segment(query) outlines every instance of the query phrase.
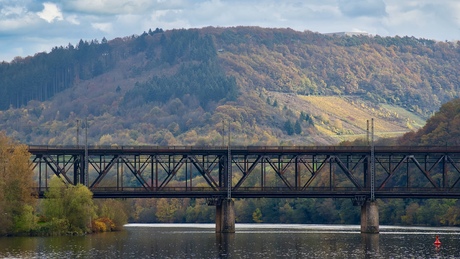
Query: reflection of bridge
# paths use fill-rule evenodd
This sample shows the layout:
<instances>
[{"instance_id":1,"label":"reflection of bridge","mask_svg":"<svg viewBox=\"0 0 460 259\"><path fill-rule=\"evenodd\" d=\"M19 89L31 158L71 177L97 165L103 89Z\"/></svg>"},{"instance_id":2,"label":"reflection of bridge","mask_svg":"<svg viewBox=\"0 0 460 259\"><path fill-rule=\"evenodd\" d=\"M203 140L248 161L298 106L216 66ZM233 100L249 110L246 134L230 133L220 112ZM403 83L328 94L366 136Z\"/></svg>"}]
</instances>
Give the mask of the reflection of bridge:
<instances>
[{"instance_id":1,"label":"reflection of bridge","mask_svg":"<svg viewBox=\"0 0 460 259\"><path fill-rule=\"evenodd\" d=\"M233 147L230 151L225 147L163 147L149 146L127 147L89 147L86 151L83 147L29 146L40 194L46 189L50 175L57 175L67 184L85 183L92 191L95 198L168 197L184 197L207 198L210 203L220 204L229 198L279 197L306 198L311 197L352 198L356 205L365 205L371 196L371 187L376 198L460 198L460 147L376 147L372 157L370 147L357 146L343 147ZM371 176L371 167L375 167L375 176ZM370 161L374 156L374 164Z\"/></svg>"}]
</instances>

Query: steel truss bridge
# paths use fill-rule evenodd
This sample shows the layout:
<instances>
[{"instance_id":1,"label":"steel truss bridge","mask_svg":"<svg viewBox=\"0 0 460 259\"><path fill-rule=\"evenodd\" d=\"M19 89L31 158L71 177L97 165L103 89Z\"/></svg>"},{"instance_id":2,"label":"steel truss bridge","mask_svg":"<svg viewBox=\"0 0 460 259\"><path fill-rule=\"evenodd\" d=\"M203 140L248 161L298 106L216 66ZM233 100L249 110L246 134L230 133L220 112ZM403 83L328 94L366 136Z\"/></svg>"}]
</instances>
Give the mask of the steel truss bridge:
<instances>
[{"instance_id":1,"label":"steel truss bridge","mask_svg":"<svg viewBox=\"0 0 460 259\"><path fill-rule=\"evenodd\" d=\"M370 147L362 146L320 146L316 147L274 146L220 147L188 147L172 146L168 147L150 146L97 147L29 146L32 166L35 173L38 191L41 197L48 186L51 176L56 175L67 185L83 184L90 188L96 198L138 198L171 197L205 198L209 200L227 198L261 198L265 197L282 198L352 198L355 203L361 203L370 197L372 187L376 198L460 198L460 147L400 147L376 146L372 157ZM374 177L370 177L372 166L375 171Z\"/></svg>"}]
</instances>

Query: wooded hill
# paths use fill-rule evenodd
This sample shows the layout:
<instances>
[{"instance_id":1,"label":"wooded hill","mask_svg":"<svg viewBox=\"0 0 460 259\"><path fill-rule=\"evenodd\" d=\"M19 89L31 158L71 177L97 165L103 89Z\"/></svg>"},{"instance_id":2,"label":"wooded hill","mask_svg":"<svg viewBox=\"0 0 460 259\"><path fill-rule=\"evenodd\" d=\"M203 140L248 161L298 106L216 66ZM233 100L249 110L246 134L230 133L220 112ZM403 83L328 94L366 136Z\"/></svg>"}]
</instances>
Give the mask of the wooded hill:
<instances>
[{"instance_id":1,"label":"wooded hill","mask_svg":"<svg viewBox=\"0 0 460 259\"><path fill-rule=\"evenodd\" d=\"M444 103L458 96L460 55L460 46L456 43L435 41L410 37L329 36L307 31L300 32L289 29L268 29L255 27L209 28L165 31L158 29L135 36L106 40L80 41L77 46L56 47L49 53L39 53L32 57L20 58L0 64L0 127L7 135L27 144L77 144L77 126L81 129L87 117L89 144L108 145L221 145L230 122L233 144L250 145L291 145L332 144L366 135L366 119L375 118L377 135L396 136L423 126L425 121Z\"/></svg>"}]
</instances>

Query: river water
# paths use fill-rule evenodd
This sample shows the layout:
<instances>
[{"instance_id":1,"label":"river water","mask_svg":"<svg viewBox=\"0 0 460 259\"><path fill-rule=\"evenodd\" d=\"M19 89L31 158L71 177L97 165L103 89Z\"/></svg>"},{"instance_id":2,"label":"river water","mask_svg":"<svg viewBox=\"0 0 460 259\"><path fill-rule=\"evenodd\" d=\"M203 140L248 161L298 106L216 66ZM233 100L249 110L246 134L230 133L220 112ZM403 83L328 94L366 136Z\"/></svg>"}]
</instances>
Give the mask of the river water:
<instances>
[{"instance_id":1,"label":"river water","mask_svg":"<svg viewBox=\"0 0 460 259\"><path fill-rule=\"evenodd\" d=\"M0 258L7 258L460 258L460 228L397 227L380 226L381 234L360 234L360 226L336 225L249 224L236 224L236 234L215 234L214 229L214 224L128 224L123 231L82 236L46 237L10 237L0 238ZM440 247L433 245L437 234L442 243Z\"/></svg>"}]
</instances>

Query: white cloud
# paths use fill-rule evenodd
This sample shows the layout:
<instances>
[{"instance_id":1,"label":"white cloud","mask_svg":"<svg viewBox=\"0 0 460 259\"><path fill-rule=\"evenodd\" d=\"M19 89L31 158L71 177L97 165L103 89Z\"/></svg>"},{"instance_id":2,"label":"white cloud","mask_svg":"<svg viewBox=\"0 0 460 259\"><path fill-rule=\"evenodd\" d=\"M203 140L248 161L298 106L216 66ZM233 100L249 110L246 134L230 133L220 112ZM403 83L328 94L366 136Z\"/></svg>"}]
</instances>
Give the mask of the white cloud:
<instances>
[{"instance_id":1,"label":"white cloud","mask_svg":"<svg viewBox=\"0 0 460 259\"><path fill-rule=\"evenodd\" d=\"M0 15L3 17L8 18L17 17L22 15L27 12L26 8L25 8L21 6L3 6L0 11Z\"/></svg>"},{"instance_id":2,"label":"white cloud","mask_svg":"<svg viewBox=\"0 0 460 259\"><path fill-rule=\"evenodd\" d=\"M106 14L111 15L134 14L143 14L147 13L152 10L159 10L178 9L185 8L189 1L175 0L166 1L160 0L97 0L99 1L91 0L69 0L67 1L61 0L62 4L66 10L90 14Z\"/></svg>"},{"instance_id":3,"label":"white cloud","mask_svg":"<svg viewBox=\"0 0 460 259\"><path fill-rule=\"evenodd\" d=\"M339 0L338 2L339 8L345 16L356 17L366 16L369 17L381 17L387 15L385 10L386 6L384 0Z\"/></svg>"},{"instance_id":4,"label":"white cloud","mask_svg":"<svg viewBox=\"0 0 460 259\"><path fill-rule=\"evenodd\" d=\"M113 30L112 24L110 23L91 23L92 27L103 32L107 33L111 33Z\"/></svg>"},{"instance_id":5,"label":"white cloud","mask_svg":"<svg viewBox=\"0 0 460 259\"><path fill-rule=\"evenodd\" d=\"M14 34L20 34L20 31L27 31L23 29L31 28L36 22L36 17L34 13L29 12L25 6L15 5L4 5L0 5L0 32L6 32Z\"/></svg>"},{"instance_id":6,"label":"white cloud","mask_svg":"<svg viewBox=\"0 0 460 259\"><path fill-rule=\"evenodd\" d=\"M57 5L53 3L51 3L45 2L47 3L43 3L44 9L43 8L42 12L38 12L37 15L41 18L45 20L49 23L53 22L55 20L63 20L63 15L61 11Z\"/></svg>"},{"instance_id":7,"label":"white cloud","mask_svg":"<svg viewBox=\"0 0 460 259\"><path fill-rule=\"evenodd\" d=\"M460 39L460 22L459 18L460 6L458 2L454 0L447 0L431 1L427 0L409 1L387 0L387 8L388 16L382 22L387 34L391 36L397 35L402 36L406 35L424 38L442 40L456 40Z\"/></svg>"},{"instance_id":8,"label":"white cloud","mask_svg":"<svg viewBox=\"0 0 460 259\"><path fill-rule=\"evenodd\" d=\"M80 22L77 15L71 15L67 16L65 20L74 25L79 25L80 23Z\"/></svg>"}]
</instances>

